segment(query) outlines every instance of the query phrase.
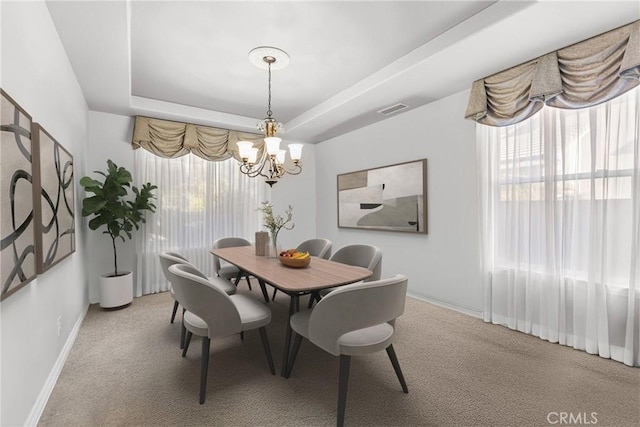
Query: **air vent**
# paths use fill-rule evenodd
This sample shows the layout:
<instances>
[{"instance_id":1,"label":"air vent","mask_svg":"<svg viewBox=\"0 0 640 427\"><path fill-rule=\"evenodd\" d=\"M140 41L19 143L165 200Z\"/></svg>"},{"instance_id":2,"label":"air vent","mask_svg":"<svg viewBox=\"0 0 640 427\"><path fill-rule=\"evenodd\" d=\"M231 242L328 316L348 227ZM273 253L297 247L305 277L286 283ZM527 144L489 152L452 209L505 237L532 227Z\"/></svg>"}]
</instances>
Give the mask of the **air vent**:
<instances>
[{"instance_id":1,"label":"air vent","mask_svg":"<svg viewBox=\"0 0 640 427\"><path fill-rule=\"evenodd\" d=\"M385 115L389 115L395 113L404 109L408 108L408 106L404 104L400 103L393 105L378 111L378 113Z\"/></svg>"}]
</instances>

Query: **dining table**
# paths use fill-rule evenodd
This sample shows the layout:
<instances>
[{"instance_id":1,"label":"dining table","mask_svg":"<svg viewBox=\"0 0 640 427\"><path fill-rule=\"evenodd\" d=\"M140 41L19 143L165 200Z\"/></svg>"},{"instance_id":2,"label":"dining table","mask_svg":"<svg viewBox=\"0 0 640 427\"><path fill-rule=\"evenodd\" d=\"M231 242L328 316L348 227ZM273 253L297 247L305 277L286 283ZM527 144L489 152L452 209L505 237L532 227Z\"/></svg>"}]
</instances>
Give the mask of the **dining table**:
<instances>
[{"instance_id":1,"label":"dining table","mask_svg":"<svg viewBox=\"0 0 640 427\"><path fill-rule=\"evenodd\" d=\"M295 268L283 265L276 257L257 256L254 246L233 247L212 249L212 254L227 262L236 266L239 270L236 280L236 285L245 274L253 275L259 282L265 300L269 301L266 285L270 285L289 296L289 317L299 310L299 298L304 295L312 294L317 295L321 290L349 284L361 281L371 276L372 272L366 268L344 264L316 257L312 257L308 266L301 268ZM281 376L286 378L290 352L292 331L290 322L286 321L285 342L282 359Z\"/></svg>"}]
</instances>

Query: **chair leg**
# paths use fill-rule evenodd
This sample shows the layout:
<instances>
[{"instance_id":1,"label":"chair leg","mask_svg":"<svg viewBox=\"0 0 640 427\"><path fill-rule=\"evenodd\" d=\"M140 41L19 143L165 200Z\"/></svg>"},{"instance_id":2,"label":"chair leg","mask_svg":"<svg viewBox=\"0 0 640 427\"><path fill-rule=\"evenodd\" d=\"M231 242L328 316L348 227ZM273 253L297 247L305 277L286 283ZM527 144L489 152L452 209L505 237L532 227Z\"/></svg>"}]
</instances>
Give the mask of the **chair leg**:
<instances>
[{"instance_id":1,"label":"chair leg","mask_svg":"<svg viewBox=\"0 0 640 427\"><path fill-rule=\"evenodd\" d=\"M201 369L200 395L199 403L204 404L206 392L206 388L208 368L209 361L210 339L204 335L202 338Z\"/></svg>"},{"instance_id":2,"label":"chair leg","mask_svg":"<svg viewBox=\"0 0 640 427\"><path fill-rule=\"evenodd\" d=\"M183 320L182 319L181 326L181 332L180 345L180 349L183 349L184 347L186 333L186 329L184 325L184 320ZM184 319L184 315L185 310L183 310L183 319Z\"/></svg>"},{"instance_id":3,"label":"chair leg","mask_svg":"<svg viewBox=\"0 0 640 427\"><path fill-rule=\"evenodd\" d=\"M349 374L350 360L351 356L347 355L340 355L339 389L338 404L337 426L342 427L344 424L345 413L346 407L346 401L348 384Z\"/></svg>"},{"instance_id":4,"label":"chair leg","mask_svg":"<svg viewBox=\"0 0 640 427\"><path fill-rule=\"evenodd\" d=\"M241 339L243 342L244 338L244 331L241 331L240 334Z\"/></svg>"},{"instance_id":5,"label":"chair leg","mask_svg":"<svg viewBox=\"0 0 640 427\"><path fill-rule=\"evenodd\" d=\"M278 289L276 288L274 288L274 289L271 300L274 301L275 301L276 294Z\"/></svg>"},{"instance_id":6,"label":"chair leg","mask_svg":"<svg viewBox=\"0 0 640 427\"><path fill-rule=\"evenodd\" d=\"M273 361L269 343L266 331L266 329L263 325L263 327L259 328L259 330L262 342L267 358L269 366L270 371L274 376L275 374L275 370L274 363Z\"/></svg>"},{"instance_id":7,"label":"chair leg","mask_svg":"<svg viewBox=\"0 0 640 427\"><path fill-rule=\"evenodd\" d=\"M250 280L249 275L245 275L245 279L246 279L250 292L252 289L252 288Z\"/></svg>"},{"instance_id":8,"label":"chair leg","mask_svg":"<svg viewBox=\"0 0 640 427\"><path fill-rule=\"evenodd\" d=\"M183 347L182 357L186 357L186 353L187 353L190 342L192 337L192 333L189 331L187 331L184 348Z\"/></svg>"},{"instance_id":9,"label":"chair leg","mask_svg":"<svg viewBox=\"0 0 640 427\"><path fill-rule=\"evenodd\" d=\"M171 318L170 323L174 323L175 318L179 304L178 301L174 301L174 305L173 307L172 314Z\"/></svg>"},{"instance_id":10,"label":"chair leg","mask_svg":"<svg viewBox=\"0 0 640 427\"><path fill-rule=\"evenodd\" d=\"M404 393L408 393L408 389L396 355L392 345L390 345L386 350L393 367L403 389Z\"/></svg>"},{"instance_id":11,"label":"chair leg","mask_svg":"<svg viewBox=\"0 0 640 427\"><path fill-rule=\"evenodd\" d=\"M313 305L316 300L320 301L319 293L317 292L312 292L310 295L309 301L308 304L308 309L312 308Z\"/></svg>"},{"instance_id":12,"label":"chair leg","mask_svg":"<svg viewBox=\"0 0 640 427\"><path fill-rule=\"evenodd\" d=\"M289 360L289 365L286 373L285 378L289 378L296 358L302 341L302 336L298 334L295 332L292 333L295 335L294 340L293 346Z\"/></svg>"}]
</instances>

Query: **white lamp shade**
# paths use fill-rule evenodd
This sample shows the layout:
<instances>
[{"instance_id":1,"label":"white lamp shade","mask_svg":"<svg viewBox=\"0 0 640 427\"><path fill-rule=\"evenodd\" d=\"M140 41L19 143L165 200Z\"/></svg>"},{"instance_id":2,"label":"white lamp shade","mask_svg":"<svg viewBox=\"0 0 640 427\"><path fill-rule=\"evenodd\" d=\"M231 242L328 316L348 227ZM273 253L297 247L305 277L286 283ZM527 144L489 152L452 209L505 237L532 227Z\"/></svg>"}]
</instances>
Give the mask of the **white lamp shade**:
<instances>
[{"instance_id":1,"label":"white lamp shade","mask_svg":"<svg viewBox=\"0 0 640 427\"><path fill-rule=\"evenodd\" d=\"M270 155L274 156L278 154L280 142L281 142L281 138L277 137L265 137L264 140L266 144L267 153Z\"/></svg>"},{"instance_id":2,"label":"white lamp shade","mask_svg":"<svg viewBox=\"0 0 640 427\"><path fill-rule=\"evenodd\" d=\"M301 151L302 153L303 144L300 144L297 143L293 144L289 144L288 147L290 151L291 160L298 161L301 159Z\"/></svg>"},{"instance_id":3,"label":"white lamp shade","mask_svg":"<svg viewBox=\"0 0 640 427\"><path fill-rule=\"evenodd\" d=\"M248 157L248 163L253 164L255 164L257 161L258 151L260 151L256 148L253 147L249 148Z\"/></svg>"},{"instance_id":4,"label":"white lamp shade","mask_svg":"<svg viewBox=\"0 0 640 427\"><path fill-rule=\"evenodd\" d=\"M286 150L279 150L276 156L276 159L279 164L283 165L285 162Z\"/></svg>"},{"instance_id":5,"label":"white lamp shade","mask_svg":"<svg viewBox=\"0 0 640 427\"><path fill-rule=\"evenodd\" d=\"M237 144L239 152L240 158L245 159L249 157L249 150L253 147L253 143L249 141L238 141Z\"/></svg>"}]
</instances>

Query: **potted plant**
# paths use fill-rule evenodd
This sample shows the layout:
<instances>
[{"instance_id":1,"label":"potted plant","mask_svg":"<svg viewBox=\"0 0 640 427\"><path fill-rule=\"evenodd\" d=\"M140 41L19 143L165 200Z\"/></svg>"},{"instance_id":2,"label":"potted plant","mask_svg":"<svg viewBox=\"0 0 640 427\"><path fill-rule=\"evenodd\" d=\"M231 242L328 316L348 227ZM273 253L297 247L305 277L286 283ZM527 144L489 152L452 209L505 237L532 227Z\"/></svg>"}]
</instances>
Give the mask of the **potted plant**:
<instances>
[{"instance_id":1,"label":"potted plant","mask_svg":"<svg viewBox=\"0 0 640 427\"><path fill-rule=\"evenodd\" d=\"M94 171L105 178L103 182L85 176L79 182L87 193L94 194L83 199L82 217L93 216L88 223L90 229L95 230L104 228L103 234L108 234L112 241L114 266L113 273L102 275L100 282L100 306L104 308L111 308L125 306L131 303L133 296L133 281L131 272L118 271L116 241L119 237L124 242L126 237L131 240L133 231L139 229L139 224L145 222L144 216L145 210L154 212L156 207L152 202L154 196L152 191L158 187L149 183L144 184L141 189L131 185L132 179L130 172L108 160L106 173L101 171ZM135 198L129 197L129 188L133 191Z\"/></svg>"},{"instance_id":2,"label":"potted plant","mask_svg":"<svg viewBox=\"0 0 640 427\"><path fill-rule=\"evenodd\" d=\"M279 215L274 216L272 203L266 201L261 204L263 205L257 209L264 213L264 227L270 230L271 238L271 244L267 255L270 257L277 257L280 251L277 242L278 235L282 228L288 230L292 230L296 224L292 223L290 226L286 226L292 221L292 206L290 205L284 213L286 217Z\"/></svg>"}]
</instances>

